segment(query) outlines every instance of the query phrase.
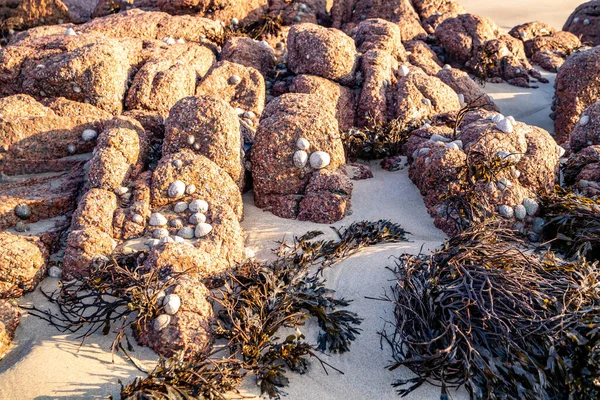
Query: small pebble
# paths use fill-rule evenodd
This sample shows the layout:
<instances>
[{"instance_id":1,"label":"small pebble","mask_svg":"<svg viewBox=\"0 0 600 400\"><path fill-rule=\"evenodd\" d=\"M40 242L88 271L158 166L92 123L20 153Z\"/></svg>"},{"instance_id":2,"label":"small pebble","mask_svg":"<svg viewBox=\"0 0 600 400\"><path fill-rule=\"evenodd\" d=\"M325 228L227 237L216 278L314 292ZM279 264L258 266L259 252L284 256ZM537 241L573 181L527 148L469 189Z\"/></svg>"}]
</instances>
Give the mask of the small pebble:
<instances>
[{"instance_id":1,"label":"small pebble","mask_svg":"<svg viewBox=\"0 0 600 400\"><path fill-rule=\"evenodd\" d=\"M149 224L152 226L163 226L167 224L167 218L160 213L152 213L150 219Z\"/></svg>"},{"instance_id":2,"label":"small pebble","mask_svg":"<svg viewBox=\"0 0 600 400\"><path fill-rule=\"evenodd\" d=\"M66 36L75 36L77 35L73 28L71 27L67 28L67 29L65 33Z\"/></svg>"},{"instance_id":3,"label":"small pebble","mask_svg":"<svg viewBox=\"0 0 600 400\"><path fill-rule=\"evenodd\" d=\"M88 142L94 140L98 135L97 131L96 131L92 129L87 129L82 132L82 140L86 142Z\"/></svg>"},{"instance_id":4,"label":"small pebble","mask_svg":"<svg viewBox=\"0 0 600 400\"><path fill-rule=\"evenodd\" d=\"M462 105L465 104L465 98L463 94L461 93L459 93L458 96L459 103Z\"/></svg>"},{"instance_id":5,"label":"small pebble","mask_svg":"<svg viewBox=\"0 0 600 400\"><path fill-rule=\"evenodd\" d=\"M293 22L301 22L302 20L300 16L297 15L293 18Z\"/></svg>"},{"instance_id":6,"label":"small pebble","mask_svg":"<svg viewBox=\"0 0 600 400\"><path fill-rule=\"evenodd\" d=\"M228 83L232 85L236 85L240 83L241 81L241 80L240 76L236 75L232 75L228 80Z\"/></svg>"},{"instance_id":7,"label":"small pebble","mask_svg":"<svg viewBox=\"0 0 600 400\"><path fill-rule=\"evenodd\" d=\"M201 147L200 143L196 142L198 143L194 143L193 148L196 150L200 150L201 148Z\"/></svg>"},{"instance_id":8,"label":"small pebble","mask_svg":"<svg viewBox=\"0 0 600 400\"><path fill-rule=\"evenodd\" d=\"M32 213L31 208L29 205L25 204L20 204L15 207L15 212L16 216L23 220L27 220L31 217Z\"/></svg>"},{"instance_id":9,"label":"small pebble","mask_svg":"<svg viewBox=\"0 0 600 400\"><path fill-rule=\"evenodd\" d=\"M171 37L166 37L163 39L163 43L164 42L169 45L172 45L176 43L175 39Z\"/></svg>"},{"instance_id":10,"label":"small pebble","mask_svg":"<svg viewBox=\"0 0 600 400\"><path fill-rule=\"evenodd\" d=\"M190 195L196 192L196 186L193 184L191 184L186 187L186 194Z\"/></svg>"},{"instance_id":11,"label":"small pebble","mask_svg":"<svg viewBox=\"0 0 600 400\"><path fill-rule=\"evenodd\" d=\"M526 216L527 213L525 207L522 205L516 205L514 208L514 214L517 220L524 220Z\"/></svg>"},{"instance_id":12,"label":"small pebble","mask_svg":"<svg viewBox=\"0 0 600 400\"><path fill-rule=\"evenodd\" d=\"M431 150L430 148L425 147L418 150L418 156L423 156L428 154Z\"/></svg>"},{"instance_id":13,"label":"small pebble","mask_svg":"<svg viewBox=\"0 0 600 400\"><path fill-rule=\"evenodd\" d=\"M196 226L195 231L195 235L198 239L207 235L212 231L212 227L210 224L204 223L200 223Z\"/></svg>"},{"instance_id":14,"label":"small pebble","mask_svg":"<svg viewBox=\"0 0 600 400\"><path fill-rule=\"evenodd\" d=\"M144 223L144 219L142 215L138 214L133 214L132 218L132 222L137 223L135 224L141 225Z\"/></svg>"},{"instance_id":15,"label":"small pebble","mask_svg":"<svg viewBox=\"0 0 600 400\"><path fill-rule=\"evenodd\" d=\"M251 249L247 247L243 249L245 250L244 251L245 259L251 259L255 258L255 252Z\"/></svg>"},{"instance_id":16,"label":"small pebble","mask_svg":"<svg viewBox=\"0 0 600 400\"><path fill-rule=\"evenodd\" d=\"M296 143L297 148L300 150L302 150L307 151L310 147L310 143L307 139L303 138L299 138Z\"/></svg>"},{"instance_id":17,"label":"small pebble","mask_svg":"<svg viewBox=\"0 0 600 400\"><path fill-rule=\"evenodd\" d=\"M244 118L251 119L255 118L255 116L256 116L254 112L250 111L247 111L243 114Z\"/></svg>"},{"instance_id":18,"label":"small pebble","mask_svg":"<svg viewBox=\"0 0 600 400\"><path fill-rule=\"evenodd\" d=\"M48 270L48 276L51 276L49 277L60 279L62 275L62 269L56 266L51 266Z\"/></svg>"},{"instance_id":19,"label":"small pebble","mask_svg":"<svg viewBox=\"0 0 600 400\"><path fill-rule=\"evenodd\" d=\"M190 216L189 221L190 224L196 225L200 223L205 223L206 221L206 216L202 213L195 213Z\"/></svg>"},{"instance_id":20,"label":"small pebble","mask_svg":"<svg viewBox=\"0 0 600 400\"><path fill-rule=\"evenodd\" d=\"M421 102L427 106L431 106L432 104L431 100L427 98L424 98L420 101L423 101Z\"/></svg>"},{"instance_id":21,"label":"small pebble","mask_svg":"<svg viewBox=\"0 0 600 400\"><path fill-rule=\"evenodd\" d=\"M183 162L181 160L177 159L172 162L172 165L176 168L181 168L183 164Z\"/></svg>"},{"instance_id":22,"label":"small pebble","mask_svg":"<svg viewBox=\"0 0 600 400\"><path fill-rule=\"evenodd\" d=\"M311 154L309 159L310 165L313 169L321 169L327 167L330 163L331 159L329 154L325 152L320 151L316 151Z\"/></svg>"},{"instance_id":23,"label":"small pebble","mask_svg":"<svg viewBox=\"0 0 600 400\"><path fill-rule=\"evenodd\" d=\"M207 202L203 200L194 200L189 203L189 210L195 213L198 212L202 213L206 213L208 210L209 206Z\"/></svg>"},{"instance_id":24,"label":"small pebble","mask_svg":"<svg viewBox=\"0 0 600 400\"><path fill-rule=\"evenodd\" d=\"M449 70L453 68L449 65L449 64L445 64L443 67L444 70Z\"/></svg>"},{"instance_id":25,"label":"small pebble","mask_svg":"<svg viewBox=\"0 0 600 400\"><path fill-rule=\"evenodd\" d=\"M399 73L401 77L405 77L409 74L410 70L407 66L403 65L399 68Z\"/></svg>"},{"instance_id":26,"label":"small pebble","mask_svg":"<svg viewBox=\"0 0 600 400\"><path fill-rule=\"evenodd\" d=\"M74 85L73 88L73 92L77 93L81 93L82 91L82 90L78 85Z\"/></svg>"},{"instance_id":27,"label":"small pebble","mask_svg":"<svg viewBox=\"0 0 600 400\"><path fill-rule=\"evenodd\" d=\"M188 145L193 145L195 141L195 136L191 135L188 135L186 140Z\"/></svg>"},{"instance_id":28,"label":"small pebble","mask_svg":"<svg viewBox=\"0 0 600 400\"><path fill-rule=\"evenodd\" d=\"M558 145L557 144L556 149L557 153L559 158L563 157L566 152L566 150L562 147Z\"/></svg>"},{"instance_id":29,"label":"small pebble","mask_svg":"<svg viewBox=\"0 0 600 400\"><path fill-rule=\"evenodd\" d=\"M182 213L186 211L188 208L188 203L186 202L179 202L175 204L174 208L174 212L178 213Z\"/></svg>"},{"instance_id":30,"label":"small pebble","mask_svg":"<svg viewBox=\"0 0 600 400\"><path fill-rule=\"evenodd\" d=\"M231 25L235 26L239 25L239 20L236 18L232 18L231 21Z\"/></svg>"},{"instance_id":31,"label":"small pebble","mask_svg":"<svg viewBox=\"0 0 600 400\"><path fill-rule=\"evenodd\" d=\"M155 318L153 325L154 330L156 331L160 331L166 328L167 328L171 321L171 316L167 314L162 314Z\"/></svg>"},{"instance_id":32,"label":"small pebble","mask_svg":"<svg viewBox=\"0 0 600 400\"><path fill-rule=\"evenodd\" d=\"M190 239L194 238L195 233L193 228L189 227L183 227L178 230L177 235L178 236L185 239Z\"/></svg>"},{"instance_id":33,"label":"small pebble","mask_svg":"<svg viewBox=\"0 0 600 400\"><path fill-rule=\"evenodd\" d=\"M162 239L168 236L169 236L169 232L167 229L161 228L156 228L158 229L154 229L152 233L152 237L156 239Z\"/></svg>"},{"instance_id":34,"label":"small pebble","mask_svg":"<svg viewBox=\"0 0 600 400\"><path fill-rule=\"evenodd\" d=\"M186 187L185 183L179 180L177 180L170 184L170 185L168 189L168 196L171 198L175 198L183 196L185 192Z\"/></svg>"},{"instance_id":35,"label":"small pebble","mask_svg":"<svg viewBox=\"0 0 600 400\"><path fill-rule=\"evenodd\" d=\"M299 150L294 153L293 158L293 162L295 167L298 168L303 168L306 166L308 159L308 154L305 152L307 151Z\"/></svg>"},{"instance_id":36,"label":"small pebble","mask_svg":"<svg viewBox=\"0 0 600 400\"><path fill-rule=\"evenodd\" d=\"M450 143L448 143L444 146L448 149L460 150L459 146L456 143L452 142Z\"/></svg>"},{"instance_id":37,"label":"small pebble","mask_svg":"<svg viewBox=\"0 0 600 400\"><path fill-rule=\"evenodd\" d=\"M529 198L525 198L523 202L523 206L525 207L527 214L527 215L531 216L535 215L539 208L539 206L538 202L534 200Z\"/></svg>"},{"instance_id":38,"label":"small pebble","mask_svg":"<svg viewBox=\"0 0 600 400\"><path fill-rule=\"evenodd\" d=\"M181 219L180 218L176 218L169 221L169 226L176 229L180 229L183 227L183 223Z\"/></svg>"},{"instance_id":39,"label":"small pebble","mask_svg":"<svg viewBox=\"0 0 600 400\"><path fill-rule=\"evenodd\" d=\"M513 218L514 214L514 212L513 208L507 205L501 205L499 208L499 214L503 217L509 219Z\"/></svg>"},{"instance_id":40,"label":"small pebble","mask_svg":"<svg viewBox=\"0 0 600 400\"><path fill-rule=\"evenodd\" d=\"M590 119L589 116L585 115L584 115L580 118L579 123L580 126L585 126L589 123Z\"/></svg>"}]
</instances>

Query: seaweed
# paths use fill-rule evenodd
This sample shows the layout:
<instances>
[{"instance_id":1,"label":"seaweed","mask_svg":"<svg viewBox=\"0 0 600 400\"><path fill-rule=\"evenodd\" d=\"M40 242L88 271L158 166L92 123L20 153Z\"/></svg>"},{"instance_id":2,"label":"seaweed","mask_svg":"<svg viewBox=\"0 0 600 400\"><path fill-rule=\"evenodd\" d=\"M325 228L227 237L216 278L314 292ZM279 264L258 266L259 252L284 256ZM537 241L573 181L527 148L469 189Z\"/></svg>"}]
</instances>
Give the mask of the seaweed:
<instances>
[{"instance_id":1,"label":"seaweed","mask_svg":"<svg viewBox=\"0 0 600 400\"><path fill-rule=\"evenodd\" d=\"M289 242L280 242L272 262L262 263L247 261L211 280L212 291L209 298L218 316L211 327L218 342L207 355L191 359L181 352L170 358L162 358L155 369L146 376L122 386L121 398L171 399L204 398L223 399L226 392L236 391L243 378L252 375L256 378L263 393L275 398L282 396L281 388L288 384L287 371L302 373L307 371L311 358L317 360L326 372L331 369L343 373L319 357L322 352L341 353L349 351L351 344L360 333L361 318L355 313L341 308L350 305L350 300L335 297L335 292L325 287L322 270L368 246L383 243L405 241L408 233L397 224L382 220L375 222L356 222L345 228L335 229L338 240L316 240L323 232L312 231ZM147 270L143 266L145 252L108 259L98 259L87 275L63 284L58 293L44 295L60 309L57 314L35 307L28 308L31 313L64 331L75 332L81 331L82 345L87 337L100 331L105 335L115 333L112 352L122 351L132 362L128 352L133 350L126 333L129 327L138 332L162 311L157 299L160 291L167 290L183 278L192 275L191 271L175 273L169 268ZM309 318L316 318L320 331L316 344L307 343L300 329ZM296 332L281 340L277 335L281 328L292 328Z\"/></svg>"},{"instance_id":2,"label":"seaweed","mask_svg":"<svg viewBox=\"0 0 600 400\"><path fill-rule=\"evenodd\" d=\"M447 398L448 389L464 385L473 399L549 399L566 398L591 399L600 397L600 272L597 264L582 259L567 262L551 252L533 248L514 231L504 228L499 221L487 221L473 226L451 239L438 251L428 256L403 255L397 259L395 269L396 283L382 299L396 305L392 332L382 331L382 340L390 345L394 361L388 368L407 367L417 376L399 380L394 384L400 395L407 395L426 382L440 386L442 397Z\"/></svg>"}]
</instances>

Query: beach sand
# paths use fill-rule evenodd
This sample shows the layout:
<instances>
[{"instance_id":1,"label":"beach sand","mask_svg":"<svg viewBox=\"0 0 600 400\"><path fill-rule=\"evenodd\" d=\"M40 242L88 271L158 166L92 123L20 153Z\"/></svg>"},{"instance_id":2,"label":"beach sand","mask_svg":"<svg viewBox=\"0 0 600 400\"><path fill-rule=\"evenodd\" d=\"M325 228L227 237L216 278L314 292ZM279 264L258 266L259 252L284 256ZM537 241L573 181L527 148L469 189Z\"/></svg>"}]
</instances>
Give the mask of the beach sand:
<instances>
[{"instance_id":1,"label":"beach sand","mask_svg":"<svg viewBox=\"0 0 600 400\"><path fill-rule=\"evenodd\" d=\"M408 178L407 169L390 173L379 168L378 163L372 162L374 179L356 182L352 200L353 214L336 223L336 227L347 225L353 221L387 219L399 223L410 233L410 242L370 248L338 264L325 272L328 284L339 296L354 300L349 308L364 318L361 333L348 354L325 356L326 361L343 371L343 375L333 371L326 375L316 360L308 373L302 376L290 374L291 384L286 390L288 399L338 399L342 400L369 399L399 399L391 385L396 379L411 375L405 368L390 372L385 369L391 359L389 348L381 347L379 333L392 317L393 304L364 298L382 296L393 283L391 274L385 267L394 265L394 257L406 252L415 253L432 250L443 242L445 235L434 227L418 191ZM43 321L25 315L17 330L13 348L0 363L0 399L78 399L118 397L119 389L118 378L126 382L143 374L117 354L112 362L109 339L98 334L93 336L79 349L78 335L61 333ZM462 1L469 12L486 15L505 28L532 20L541 20L559 28L579 1L524 1L508 0L500 2ZM245 212L243 226L247 235L247 246L255 250L258 258L268 258L276 241L319 228L333 237L327 225L281 219L254 207L251 192L244 196ZM552 130L552 122L548 117L552 95L552 74L546 74L551 80L550 84L540 84L540 89L522 89L503 84L487 84L485 90L493 96L505 115L512 115L518 120ZM410 399L439 398L439 388L425 385L405 398ZM156 359L154 352L137 346L133 356L149 368ZM49 307L38 289L22 298L21 303ZM303 330L309 340L316 341L317 329L309 324ZM47 291L57 288L56 279L47 278L40 286ZM244 389L246 394L257 393L256 389L250 381ZM452 393L454 399L467 398L466 392Z\"/></svg>"}]
</instances>

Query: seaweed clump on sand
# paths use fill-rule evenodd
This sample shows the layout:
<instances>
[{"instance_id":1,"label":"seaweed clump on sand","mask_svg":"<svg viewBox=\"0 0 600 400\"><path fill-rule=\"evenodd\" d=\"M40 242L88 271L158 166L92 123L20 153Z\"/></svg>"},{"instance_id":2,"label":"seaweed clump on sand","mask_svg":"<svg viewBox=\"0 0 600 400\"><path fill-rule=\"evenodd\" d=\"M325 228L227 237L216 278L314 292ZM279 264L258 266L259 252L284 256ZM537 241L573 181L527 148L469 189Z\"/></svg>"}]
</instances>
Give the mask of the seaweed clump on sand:
<instances>
[{"instance_id":1,"label":"seaweed clump on sand","mask_svg":"<svg viewBox=\"0 0 600 400\"><path fill-rule=\"evenodd\" d=\"M396 119L383 123L377 123L371 117L367 117L367 122L365 127L361 128L354 127L342 134L345 149L347 158L351 160L361 159L364 160L373 160L396 156L400 154L402 146L407 142L410 132L416 129L422 124L418 121L413 121L409 124L405 124Z\"/></svg>"},{"instance_id":2,"label":"seaweed clump on sand","mask_svg":"<svg viewBox=\"0 0 600 400\"><path fill-rule=\"evenodd\" d=\"M447 399L448 389L464 385L473 399L547 399L568 398L591 399L600 397L600 272L597 263L591 263L582 258L575 261L564 261L553 253L532 248L513 231L502 227L496 220L473 226L448 241L443 248L429 256L402 255L397 261L395 271L397 282L385 299L395 304L395 322L393 332L382 332L382 337L390 344L395 362L388 369L407 366L417 377L397 381L394 385L400 395L407 395L427 381L441 387L442 397Z\"/></svg>"},{"instance_id":3,"label":"seaweed clump on sand","mask_svg":"<svg viewBox=\"0 0 600 400\"><path fill-rule=\"evenodd\" d=\"M341 372L318 356L321 352L342 353L350 350L350 345L360 332L361 319L357 314L340 308L350 305L350 300L335 297L335 292L325 287L320 271L366 246L407 240L407 233L400 225L381 220L376 222L355 222L345 229L335 230L338 240L314 240L323 233L315 230L297 238L291 243L281 242L274 261L265 263L248 261L219 277L211 278L212 293L210 298L217 316L213 322L213 331L218 341L207 355L191 359L181 352L170 358L161 358L156 368L144 378L138 379L122 387L121 397L153 399L195 398L224 399L226 392L235 391L245 376L255 375L263 393L273 398L281 397L281 387L288 385L287 370L303 374L309 368L309 358L317 359L327 373L328 368ZM47 294L48 299L59 306L59 314L37 308L30 309L31 313L46 320L63 331L72 332L83 330L82 339L102 329L102 334L116 333L112 351L122 350L126 356L133 350L126 333L128 327L141 330L148 318L154 318L162 311L156 296L183 278L191 278L187 273L174 274L169 268L148 271L143 268L144 252L98 262L89 275L63 285L58 293ZM309 343L299 329L310 318L315 318L320 329L316 345ZM282 327L294 332L281 340L277 335Z\"/></svg>"}]
</instances>

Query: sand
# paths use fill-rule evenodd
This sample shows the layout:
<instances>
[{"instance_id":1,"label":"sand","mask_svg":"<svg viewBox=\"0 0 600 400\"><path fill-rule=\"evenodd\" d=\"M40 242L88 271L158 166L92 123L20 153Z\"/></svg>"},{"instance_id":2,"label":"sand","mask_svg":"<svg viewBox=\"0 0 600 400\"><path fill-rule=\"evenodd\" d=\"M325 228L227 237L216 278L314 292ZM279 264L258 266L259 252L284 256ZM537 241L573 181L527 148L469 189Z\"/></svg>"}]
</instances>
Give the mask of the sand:
<instances>
[{"instance_id":1,"label":"sand","mask_svg":"<svg viewBox=\"0 0 600 400\"><path fill-rule=\"evenodd\" d=\"M380 346L379 332L392 317L392 304L364 298L382 296L391 283L391 273L384 268L393 265L395 257L405 252L416 253L433 249L443 242L445 235L434 227L418 191L409 179L406 170L391 172L381 170L376 163L371 163L375 178L356 182L352 200L353 214L335 224L337 228L358 220L388 219L401 224L411 233L409 243L372 247L342 262L324 273L329 285L340 296L355 300L349 308L364 318L361 334L348 354L326 357L327 361L343 371L343 376L332 370L327 376L316 362L304 376L290 374L291 386L285 389L290 400L311 399L353 400L358 399L399 399L391 385L396 379L410 376L410 371L400 369L389 373L385 368L391 359L389 349ZM109 339L95 334L80 349L76 335L61 333L43 321L25 315L17 330L13 348L0 363L0 399L80 399L103 398L112 395L118 398L119 386L117 379L128 381L143 374L117 354L112 362ZM500 3L469 0L462 2L469 12L486 15L505 28L531 20L545 21L559 28L570 13L580 3L576 1L507 0ZM247 234L247 245L256 251L258 258L268 258L275 241L317 229L333 234L326 225L281 219L254 207L251 192L244 195L245 215L243 226ZM553 88L552 82L537 89L522 89L503 84L487 84L485 90L493 96L505 115L512 115L517 119L552 131L552 122L548 117ZM438 398L440 389L425 385L406 399ZM156 355L148 349L137 347L134 356L149 368L156 359ZM21 303L49 307L39 290L23 297ZM40 285L46 291L57 288L57 280L48 278ZM316 340L317 329L310 325L302 329L308 339ZM245 394L257 393L256 387L250 381L245 388ZM467 399L466 392L452 393L454 399ZM554 74L544 74L552 80Z\"/></svg>"}]
</instances>

